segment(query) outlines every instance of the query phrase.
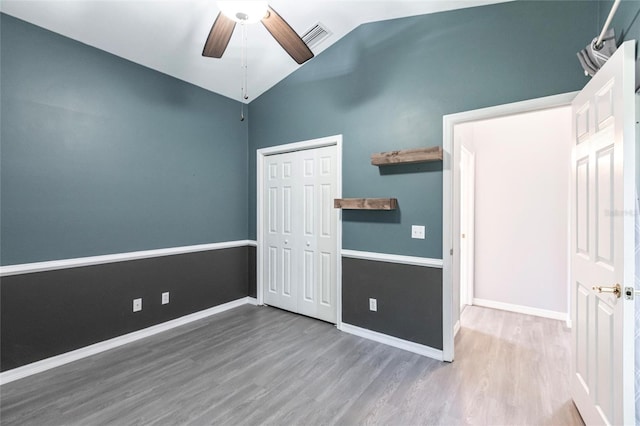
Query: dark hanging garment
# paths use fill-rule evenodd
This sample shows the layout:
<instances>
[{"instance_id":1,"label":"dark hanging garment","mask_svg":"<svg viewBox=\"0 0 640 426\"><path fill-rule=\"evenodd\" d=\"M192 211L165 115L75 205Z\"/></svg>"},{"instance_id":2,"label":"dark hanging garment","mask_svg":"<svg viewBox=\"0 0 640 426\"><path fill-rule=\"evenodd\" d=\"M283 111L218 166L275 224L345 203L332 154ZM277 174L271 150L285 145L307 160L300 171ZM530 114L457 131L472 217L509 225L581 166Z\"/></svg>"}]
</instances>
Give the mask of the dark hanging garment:
<instances>
[{"instance_id":1,"label":"dark hanging garment","mask_svg":"<svg viewBox=\"0 0 640 426\"><path fill-rule=\"evenodd\" d=\"M592 40L592 42L579 52L577 54L579 60L586 74L593 76L601 68L617 49L614 30L609 28L606 32L600 46L596 46L597 37Z\"/></svg>"}]
</instances>

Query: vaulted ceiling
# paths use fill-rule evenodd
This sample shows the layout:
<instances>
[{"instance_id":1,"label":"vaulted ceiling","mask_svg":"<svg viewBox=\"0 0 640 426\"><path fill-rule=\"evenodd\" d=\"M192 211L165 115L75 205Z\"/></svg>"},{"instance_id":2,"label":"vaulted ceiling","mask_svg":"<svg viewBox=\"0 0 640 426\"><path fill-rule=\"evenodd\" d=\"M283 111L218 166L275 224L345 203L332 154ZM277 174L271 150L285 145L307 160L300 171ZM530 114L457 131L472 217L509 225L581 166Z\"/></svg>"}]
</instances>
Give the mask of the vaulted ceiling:
<instances>
[{"instance_id":1,"label":"vaulted ceiling","mask_svg":"<svg viewBox=\"0 0 640 426\"><path fill-rule=\"evenodd\" d=\"M0 11L89 45L234 99L240 100L242 39L241 31L235 30L227 49L221 60L201 56L204 43L219 10L215 0L1 0ZM319 22L332 34L311 50L317 55L361 24L371 22L502 2L507 0L455 0L443 1L421 0L270 0L270 4L291 26L300 36ZM247 25L248 88L249 102L276 84L299 67L260 24Z\"/></svg>"}]
</instances>

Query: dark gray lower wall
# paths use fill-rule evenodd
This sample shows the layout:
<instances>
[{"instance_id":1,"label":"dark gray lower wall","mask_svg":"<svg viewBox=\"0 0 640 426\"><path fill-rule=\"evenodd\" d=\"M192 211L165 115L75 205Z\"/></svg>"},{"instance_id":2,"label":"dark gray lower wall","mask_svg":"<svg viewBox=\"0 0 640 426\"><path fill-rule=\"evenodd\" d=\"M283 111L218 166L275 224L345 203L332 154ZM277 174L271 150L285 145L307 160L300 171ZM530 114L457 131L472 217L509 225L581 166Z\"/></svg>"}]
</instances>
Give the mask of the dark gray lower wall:
<instances>
[{"instance_id":1,"label":"dark gray lower wall","mask_svg":"<svg viewBox=\"0 0 640 426\"><path fill-rule=\"evenodd\" d=\"M439 349L442 349L442 269L348 258L342 258L342 322ZM377 312L369 311L369 298L377 298Z\"/></svg>"},{"instance_id":2,"label":"dark gray lower wall","mask_svg":"<svg viewBox=\"0 0 640 426\"><path fill-rule=\"evenodd\" d=\"M248 251L248 294L250 297L257 298L257 248L254 246L247 247Z\"/></svg>"},{"instance_id":3,"label":"dark gray lower wall","mask_svg":"<svg viewBox=\"0 0 640 426\"><path fill-rule=\"evenodd\" d=\"M250 268L248 264L252 251L255 259L255 247L234 248L130 261L3 277L0 283L0 329L1 335L0 370L4 371L86 346L247 296ZM132 300L143 297L143 311L132 313ZM161 306L161 292L170 292L170 304Z\"/></svg>"}]
</instances>

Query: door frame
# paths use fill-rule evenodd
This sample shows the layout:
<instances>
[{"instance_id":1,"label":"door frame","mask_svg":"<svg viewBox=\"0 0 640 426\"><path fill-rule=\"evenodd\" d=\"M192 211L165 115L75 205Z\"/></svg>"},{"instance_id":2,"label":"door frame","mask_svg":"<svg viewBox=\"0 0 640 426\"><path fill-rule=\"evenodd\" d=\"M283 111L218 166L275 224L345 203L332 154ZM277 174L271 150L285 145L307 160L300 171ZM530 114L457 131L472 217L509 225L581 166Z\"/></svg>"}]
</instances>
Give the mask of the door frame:
<instances>
[{"instance_id":1,"label":"door frame","mask_svg":"<svg viewBox=\"0 0 640 426\"><path fill-rule=\"evenodd\" d=\"M454 149L458 143L454 139L454 127L459 124L501 117L570 105L578 92L571 92L562 94L528 100L447 115L443 115L443 237L442 241L443 265L443 360L451 362L454 358L454 348L455 328L459 319L455 311L460 312L460 306L454 306L455 294L459 297L460 285L458 272L456 282L454 282L454 265L459 268L460 256L459 244L453 236L459 234L459 229L454 229L455 217L460 211L460 202L453 197L454 184L460 185L454 181L453 166L458 159L454 155Z\"/></svg>"},{"instance_id":2,"label":"door frame","mask_svg":"<svg viewBox=\"0 0 640 426\"><path fill-rule=\"evenodd\" d=\"M257 248L256 255L257 267L256 271L257 295L257 305L264 305L264 283L263 279L264 267L264 253L263 228L264 210L263 206L264 196L263 189L264 181L263 177L266 157L283 153L313 149L336 145L336 191L335 198L342 198L342 144L343 136L340 134L327 137L264 148L256 150L256 174L257 182L256 193L257 211L256 236ZM342 213L341 209L336 209L337 218L336 233L336 326L340 328L342 321L342 277L341 262L342 240Z\"/></svg>"},{"instance_id":3,"label":"door frame","mask_svg":"<svg viewBox=\"0 0 640 426\"><path fill-rule=\"evenodd\" d=\"M470 160L471 168L465 171L465 178L462 177L463 168L460 169L461 180L460 185L460 195L461 199L466 198L466 205L468 209L464 210L460 206L460 227L464 218L467 222L465 239L467 240L466 249L467 260L466 269L466 282L460 282L460 295L458 303L461 313L463 303L466 305L473 305L475 276L475 175L475 152L471 152L461 144L460 149L461 156L460 160L463 161L465 156ZM467 180L466 191L462 192L462 180ZM460 271L464 265L460 261ZM462 256L462 247L459 255ZM457 331L460 328L456 327ZM465 297L462 297L463 293Z\"/></svg>"}]
</instances>

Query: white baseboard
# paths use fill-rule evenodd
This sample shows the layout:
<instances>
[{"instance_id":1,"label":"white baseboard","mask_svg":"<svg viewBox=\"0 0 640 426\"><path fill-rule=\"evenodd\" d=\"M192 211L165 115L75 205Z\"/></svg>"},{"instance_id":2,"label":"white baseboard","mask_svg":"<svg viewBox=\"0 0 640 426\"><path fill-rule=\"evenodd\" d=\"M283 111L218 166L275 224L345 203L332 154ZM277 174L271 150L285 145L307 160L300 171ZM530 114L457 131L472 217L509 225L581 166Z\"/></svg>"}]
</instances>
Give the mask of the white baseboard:
<instances>
[{"instance_id":1,"label":"white baseboard","mask_svg":"<svg viewBox=\"0 0 640 426\"><path fill-rule=\"evenodd\" d=\"M254 306L258 306L258 302L256 298L251 297L247 297L246 300L247 300L247 304L254 305Z\"/></svg>"},{"instance_id":2,"label":"white baseboard","mask_svg":"<svg viewBox=\"0 0 640 426\"><path fill-rule=\"evenodd\" d=\"M460 330L461 326L460 320L457 320L454 326L454 339Z\"/></svg>"},{"instance_id":3,"label":"white baseboard","mask_svg":"<svg viewBox=\"0 0 640 426\"><path fill-rule=\"evenodd\" d=\"M384 334L345 323L341 323L339 327L341 331L361 337L401 349L441 361L443 360L443 355L442 350L435 349L431 347Z\"/></svg>"},{"instance_id":4,"label":"white baseboard","mask_svg":"<svg viewBox=\"0 0 640 426\"><path fill-rule=\"evenodd\" d=\"M514 312L524 314L563 321L570 323L569 313L548 310L537 308L500 302L485 299L473 298L473 305L490 308Z\"/></svg>"},{"instance_id":5,"label":"white baseboard","mask_svg":"<svg viewBox=\"0 0 640 426\"><path fill-rule=\"evenodd\" d=\"M177 327L247 304L254 304L253 301L257 302L255 298L245 297L201 311L143 329L59 355L29 364L0 373L0 386L22 378L35 374L118 347Z\"/></svg>"}]
</instances>

